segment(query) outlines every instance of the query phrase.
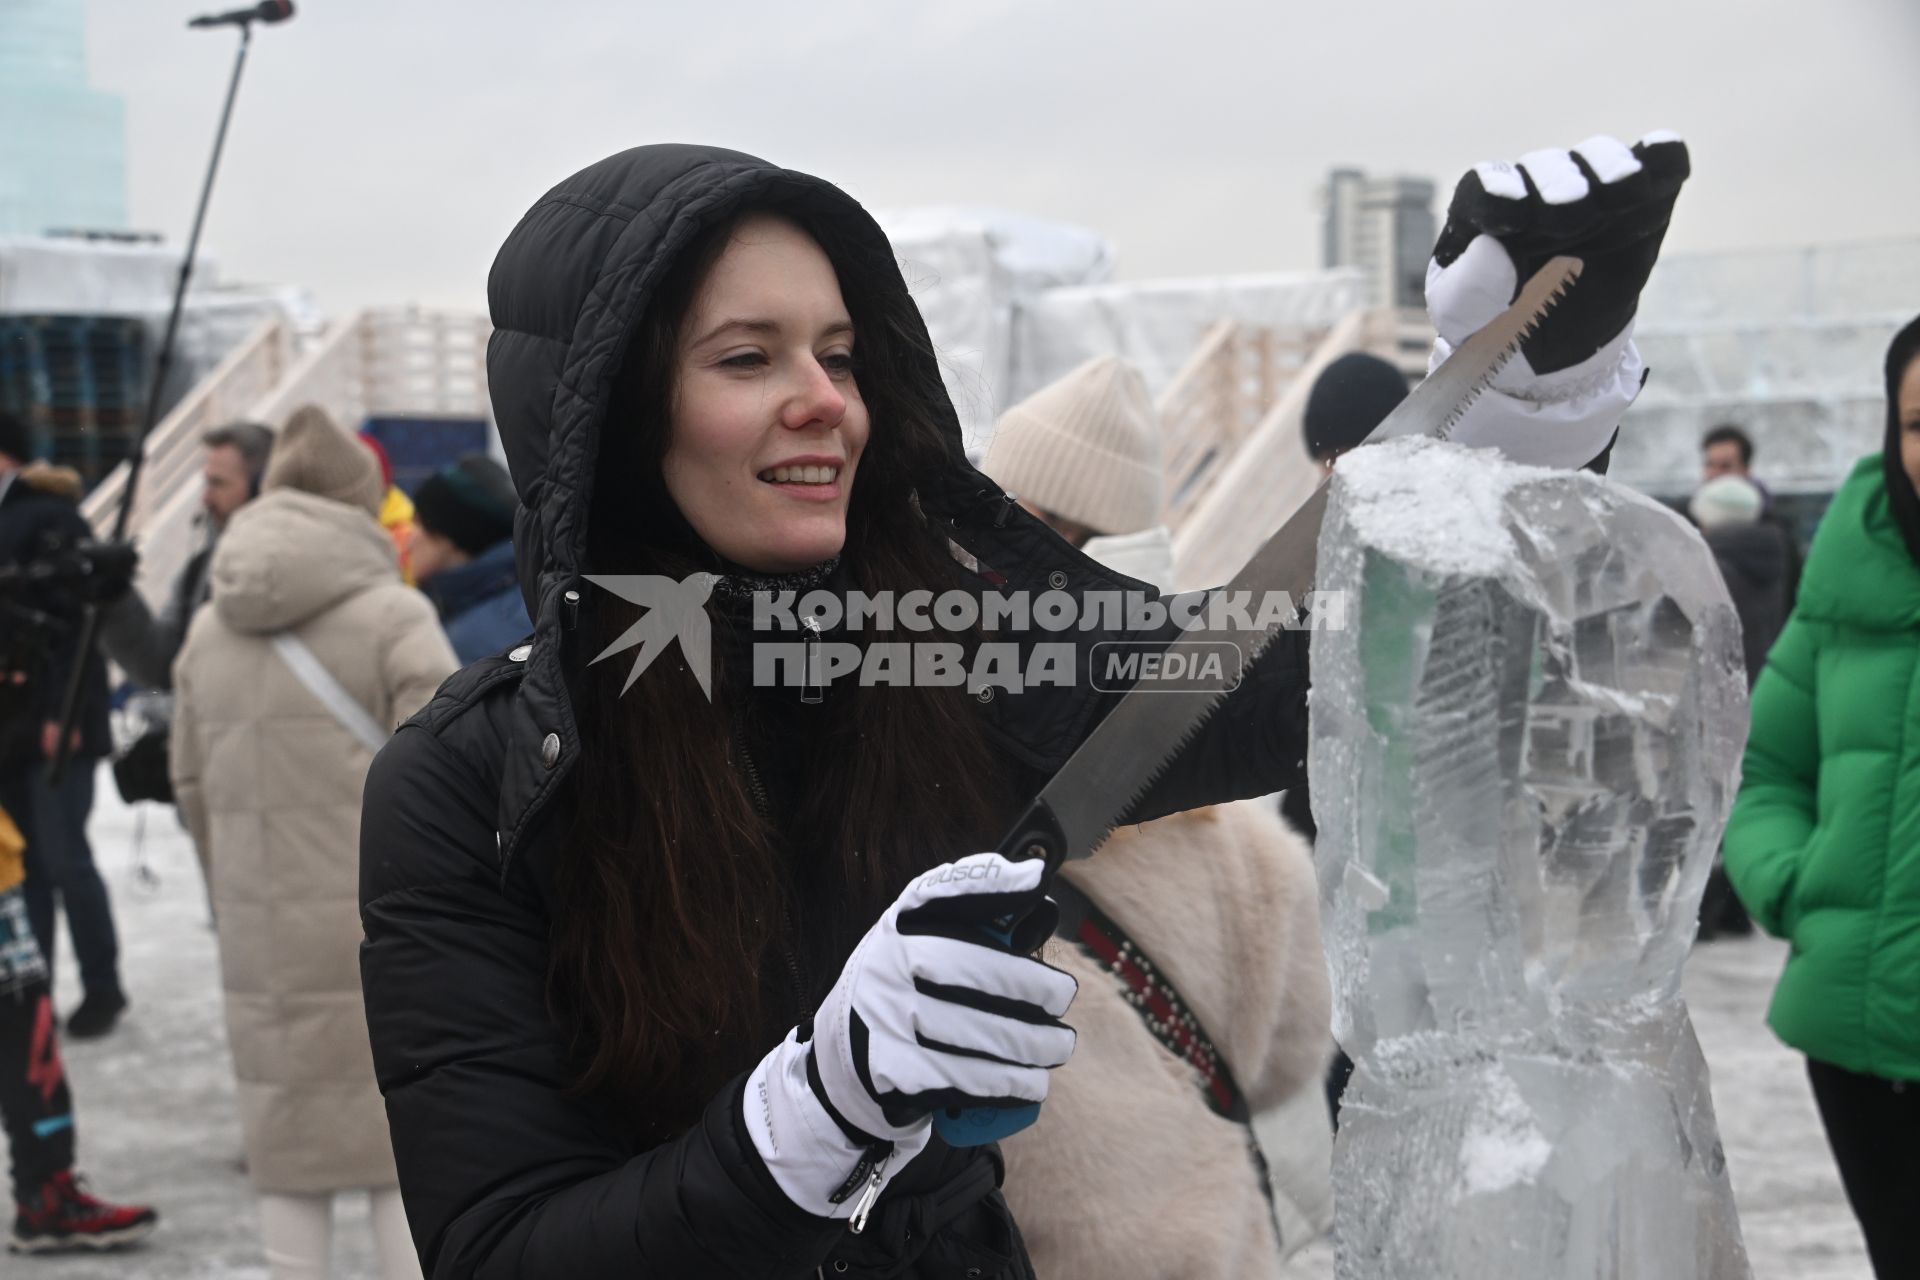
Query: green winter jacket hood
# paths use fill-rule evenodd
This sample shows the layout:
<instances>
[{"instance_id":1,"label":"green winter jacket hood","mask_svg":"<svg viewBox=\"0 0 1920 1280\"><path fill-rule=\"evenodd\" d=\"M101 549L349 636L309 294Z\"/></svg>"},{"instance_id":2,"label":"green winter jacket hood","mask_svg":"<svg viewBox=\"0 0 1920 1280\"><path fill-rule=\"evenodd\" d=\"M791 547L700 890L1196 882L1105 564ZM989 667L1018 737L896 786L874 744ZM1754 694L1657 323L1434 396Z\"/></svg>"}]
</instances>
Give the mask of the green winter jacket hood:
<instances>
[{"instance_id":1,"label":"green winter jacket hood","mask_svg":"<svg viewBox=\"0 0 1920 1280\"><path fill-rule=\"evenodd\" d=\"M1770 1009L1769 1023L1784 1041L1815 1059L1860 1073L1901 1080L1920 1080L1920 573L1891 514L1880 454L1861 460L1837 495L1813 543L1793 615L1772 650L1752 696L1752 722L1740 791L1725 838L1725 863L1739 895L1762 926L1793 945Z\"/></svg>"}]
</instances>

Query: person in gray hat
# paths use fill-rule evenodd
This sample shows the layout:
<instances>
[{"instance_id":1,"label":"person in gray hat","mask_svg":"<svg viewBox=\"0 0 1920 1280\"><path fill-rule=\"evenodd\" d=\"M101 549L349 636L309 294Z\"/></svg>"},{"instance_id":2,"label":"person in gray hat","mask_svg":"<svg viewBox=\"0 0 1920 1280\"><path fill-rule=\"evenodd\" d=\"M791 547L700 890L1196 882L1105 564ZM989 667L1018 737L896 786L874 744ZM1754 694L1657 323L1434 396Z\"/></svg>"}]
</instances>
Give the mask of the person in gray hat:
<instances>
[{"instance_id":1,"label":"person in gray hat","mask_svg":"<svg viewBox=\"0 0 1920 1280\"><path fill-rule=\"evenodd\" d=\"M159 611L153 611L140 593L126 589L106 600L100 615L99 648L137 685L164 695L173 689L172 669L195 613L208 601L212 587L208 571L219 538L231 517L258 494L275 440L271 427L244 420L215 427L203 435L203 489L195 526L200 544L176 576ZM170 697L137 699L134 705L146 720L141 734L115 756L113 770L116 786L126 803L148 800L172 804L174 799L168 777Z\"/></svg>"},{"instance_id":2,"label":"person in gray hat","mask_svg":"<svg viewBox=\"0 0 1920 1280\"><path fill-rule=\"evenodd\" d=\"M257 496L275 439L271 428L256 422L234 422L211 429L202 437L204 460L201 511L195 522L202 531L203 545L188 559L169 591L166 603L156 615L137 592L128 592L102 612L100 638L103 651L139 685L161 691L172 689L172 669L195 611L207 601L211 589L206 570L220 535L235 512Z\"/></svg>"}]
</instances>

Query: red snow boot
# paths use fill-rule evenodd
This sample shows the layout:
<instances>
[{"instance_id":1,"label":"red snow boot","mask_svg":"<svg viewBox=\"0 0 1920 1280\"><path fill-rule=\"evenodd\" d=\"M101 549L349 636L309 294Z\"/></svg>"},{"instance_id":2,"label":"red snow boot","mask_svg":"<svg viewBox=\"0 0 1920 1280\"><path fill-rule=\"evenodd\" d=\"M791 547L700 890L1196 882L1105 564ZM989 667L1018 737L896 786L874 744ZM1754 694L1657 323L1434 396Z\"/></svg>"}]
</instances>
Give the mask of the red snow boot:
<instances>
[{"instance_id":1,"label":"red snow boot","mask_svg":"<svg viewBox=\"0 0 1920 1280\"><path fill-rule=\"evenodd\" d=\"M9 1246L10 1252L31 1254L86 1250L103 1251L133 1245L150 1235L158 1222L155 1210L145 1206L122 1206L103 1202L89 1195L70 1169L54 1175L28 1203L19 1204Z\"/></svg>"}]
</instances>

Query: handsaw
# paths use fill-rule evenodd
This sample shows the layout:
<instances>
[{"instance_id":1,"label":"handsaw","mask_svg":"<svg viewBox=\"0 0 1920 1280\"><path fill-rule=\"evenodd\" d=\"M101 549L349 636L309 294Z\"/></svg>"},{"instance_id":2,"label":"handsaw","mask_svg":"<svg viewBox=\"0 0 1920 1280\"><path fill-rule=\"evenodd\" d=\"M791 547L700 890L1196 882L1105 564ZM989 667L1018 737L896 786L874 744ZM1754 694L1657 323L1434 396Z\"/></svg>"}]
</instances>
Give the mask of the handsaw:
<instances>
[{"instance_id":1,"label":"handsaw","mask_svg":"<svg viewBox=\"0 0 1920 1280\"><path fill-rule=\"evenodd\" d=\"M1182 632L1164 652L1195 658L1186 669L1217 673L1216 678L1192 677L1181 690L1133 689L1120 700L1048 782L997 849L1010 860L1044 859L1049 880L1063 862L1088 857L1102 844L1115 824L1144 796L1257 659L1278 628L1215 630L1197 625ZM1443 439L1579 275L1581 260L1565 256L1551 259L1530 278L1507 309L1468 338L1369 435L1364 444L1419 434ZM1305 595L1315 577L1319 536L1331 477L1322 480L1311 494L1220 591L1257 593L1284 592L1296 602ZM997 1140L1033 1122L1038 1106L950 1109L936 1113L936 1128L950 1145L976 1145ZM1201 655L1222 652L1222 645L1238 650L1239 662L1200 663ZM1003 944L1014 936L1016 921L1003 921L991 932Z\"/></svg>"}]
</instances>

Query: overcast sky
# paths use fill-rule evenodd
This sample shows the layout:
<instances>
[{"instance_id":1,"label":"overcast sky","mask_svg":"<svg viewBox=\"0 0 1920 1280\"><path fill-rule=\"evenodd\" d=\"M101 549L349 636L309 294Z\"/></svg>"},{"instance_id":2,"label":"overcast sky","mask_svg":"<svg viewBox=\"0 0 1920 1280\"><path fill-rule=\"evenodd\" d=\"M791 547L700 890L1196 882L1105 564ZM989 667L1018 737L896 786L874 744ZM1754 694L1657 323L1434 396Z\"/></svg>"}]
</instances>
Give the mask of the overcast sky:
<instances>
[{"instance_id":1,"label":"overcast sky","mask_svg":"<svg viewBox=\"0 0 1920 1280\"><path fill-rule=\"evenodd\" d=\"M1434 177L1444 193L1470 163L1609 132L1629 139L1655 126L1679 129L1692 143L1695 172L1676 215L1670 249L1732 248L1920 234L1920 2L1907 0L1339 0L1311 4L1217 0L651 0L300 0L295 19L257 34L207 232L225 278L307 284L328 308L404 302L481 307L492 254L527 205L569 173L618 149L655 140L730 145L833 180L870 205L984 203L1097 228L1118 244L1123 277L1317 267L1317 185L1336 163ZM92 83L126 97L132 223L184 237L231 60L232 33L186 31L184 18L240 0L87 0Z\"/></svg>"}]
</instances>

